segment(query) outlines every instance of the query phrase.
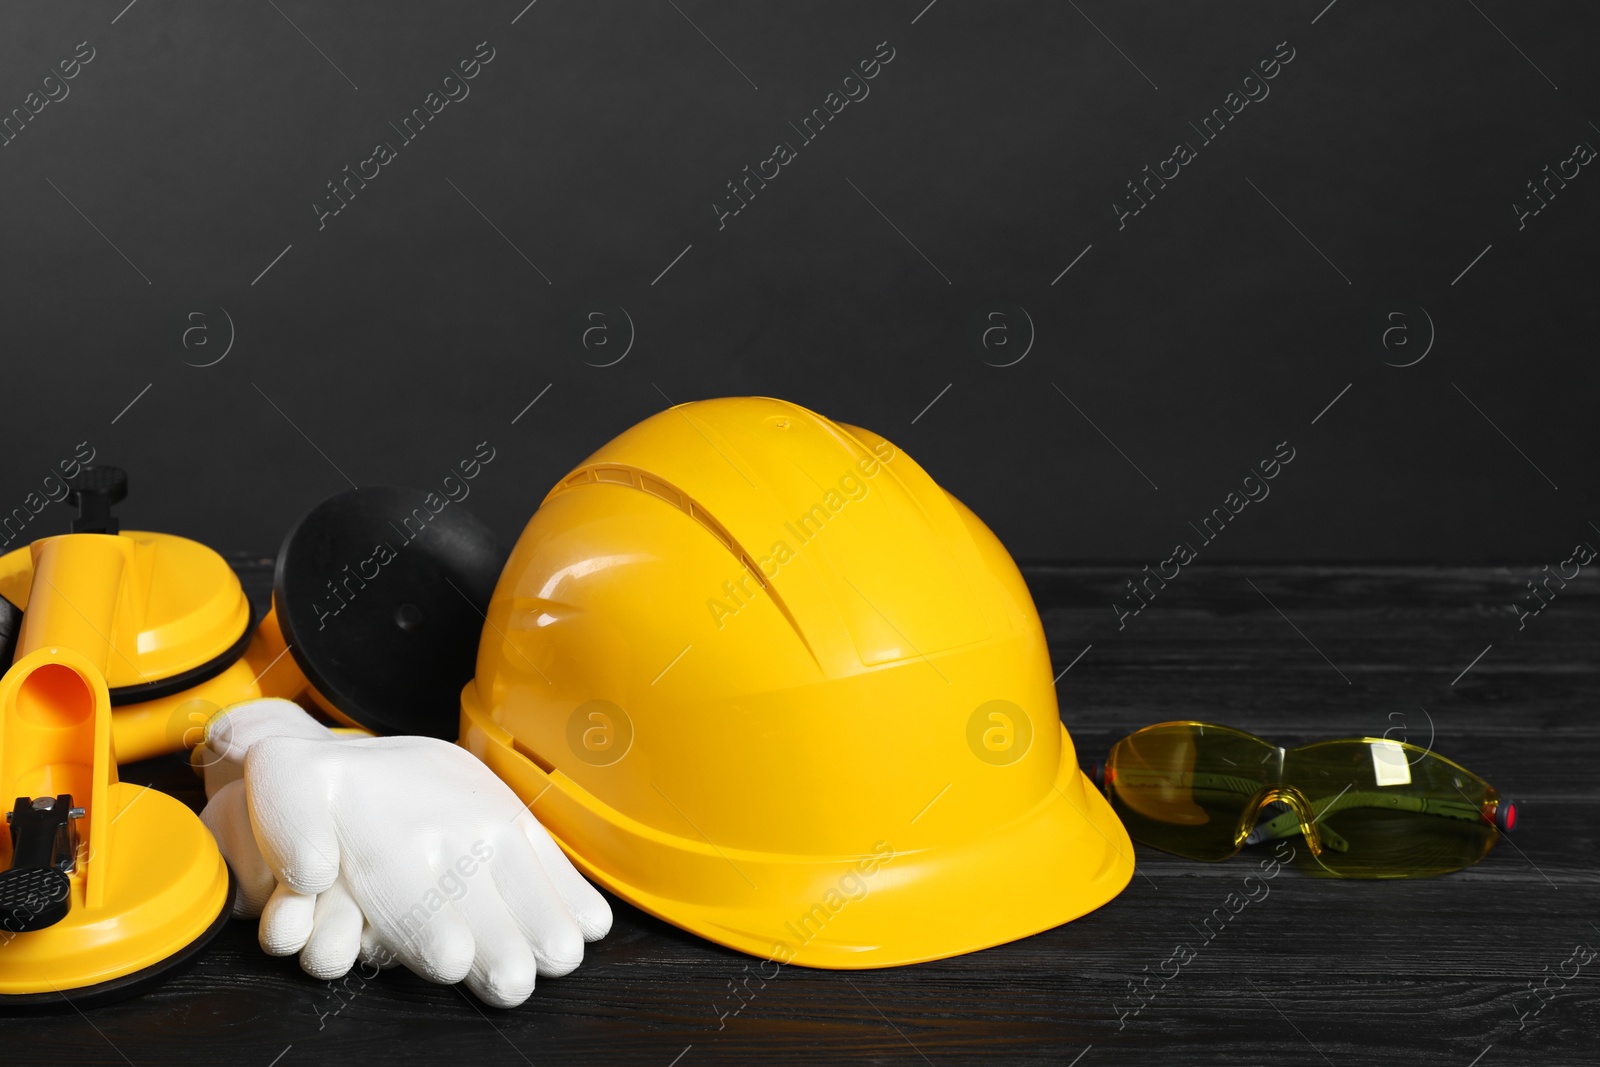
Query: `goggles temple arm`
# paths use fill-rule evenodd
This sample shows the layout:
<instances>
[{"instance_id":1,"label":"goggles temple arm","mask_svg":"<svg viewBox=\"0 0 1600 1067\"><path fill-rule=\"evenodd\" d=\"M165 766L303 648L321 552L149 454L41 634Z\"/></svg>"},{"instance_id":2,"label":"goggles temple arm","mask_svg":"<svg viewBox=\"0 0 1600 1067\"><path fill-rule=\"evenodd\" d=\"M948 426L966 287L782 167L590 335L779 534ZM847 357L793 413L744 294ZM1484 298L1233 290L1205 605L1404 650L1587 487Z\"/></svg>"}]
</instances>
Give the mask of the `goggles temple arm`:
<instances>
[{"instance_id":1,"label":"goggles temple arm","mask_svg":"<svg viewBox=\"0 0 1600 1067\"><path fill-rule=\"evenodd\" d=\"M1370 808L1412 812L1464 820L1478 821L1483 817L1481 809L1459 801L1372 792L1347 792L1340 795L1312 802L1318 820L1334 811L1358 808ZM1256 825L1246 842L1251 843L1293 836L1300 831L1299 815L1290 809ZM1336 851L1348 851L1348 844L1328 826L1322 824L1318 830L1325 843Z\"/></svg>"},{"instance_id":2,"label":"goggles temple arm","mask_svg":"<svg viewBox=\"0 0 1600 1067\"><path fill-rule=\"evenodd\" d=\"M1484 818L1482 809L1467 802L1383 792L1347 790L1335 796L1312 801L1315 819L1319 820L1332 812L1354 808L1369 808L1411 812L1465 820L1478 820ZM1117 776L1118 784L1126 786L1202 787L1248 796L1264 788L1264 783L1232 775L1202 772L1124 771ZM1287 810L1257 824L1246 839L1246 844L1291 837L1300 832L1300 816L1293 810ZM1324 824L1318 828L1324 844L1336 851L1348 851L1348 842Z\"/></svg>"}]
</instances>

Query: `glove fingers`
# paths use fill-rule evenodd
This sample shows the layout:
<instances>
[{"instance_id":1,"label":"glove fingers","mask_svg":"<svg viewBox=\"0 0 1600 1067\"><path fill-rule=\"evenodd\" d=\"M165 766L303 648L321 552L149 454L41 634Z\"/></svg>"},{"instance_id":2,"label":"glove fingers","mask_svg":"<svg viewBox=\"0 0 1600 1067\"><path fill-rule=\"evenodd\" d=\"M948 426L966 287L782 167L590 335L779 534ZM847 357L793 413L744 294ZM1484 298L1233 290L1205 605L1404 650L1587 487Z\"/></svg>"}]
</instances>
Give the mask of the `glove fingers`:
<instances>
[{"instance_id":1,"label":"glove fingers","mask_svg":"<svg viewBox=\"0 0 1600 1067\"><path fill-rule=\"evenodd\" d=\"M313 917L313 928L300 956L301 968L312 977L329 980L341 977L349 972L358 955L361 945L364 918L358 906L350 894L344 881L340 879L316 898Z\"/></svg>"},{"instance_id":2,"label":"glove fingers","mask_svg":"<svg viewBox=\"0 0 1600 1067\"><path fill-rule=\"evenodd\" d=\"M582 961L584 937L576 918L568 909L531 844L519 835L507 835L496 850L490 865L494 882L511 915L531 945L541 976L559 976L569 973Z\"/></svg>"},{"instance_id":3,"label":"glove fingers","mask_svg":"<svg viewBox=\"0 0 1600 1067\"><path fill-rule=\"evenodd\" d=\"M276 879L261 854L251 826L243 781L235 781L212 797L201 813L201 819L216 839L223 855L232 870L237 885L233 913L234 918L258 917L277 885Z\"/></svg>"},{"instance_id":4,"label":"glove fingers","mask_svg":"<svg viewBox=\"0 0 1600 1067\"><path fill-rule=\"evenodd\" d=\"M368 922L362 927L359 959L364 966L374 966L386 970L400 965L399 956L378 934Z\"/></svg>"},{"instance_id":5,"label":"glove fingers","mask_svg":"<svg viewBox=\"0 0 1600 1067\"><path fill-rule=\"evenodd\" d=\"M464 983L485 1003L498 1008L513 1008L524 1002L533 992L537 970L536 959L523 933L488 878L470 884L467 893L453 904L470 927L475 943L474 958Z\"/></svg>"},{"instance_id":6,"label":"glove fingers","mask_svg":"<svg viewBox=\"0 0 1600 1067\"><path fill-rule=\"evenodd\" d=\"M372 941L390 949L402 964L428 980L452 985L466 977L475 956L473 931L440 890L430 866L423 861L406 869L402 877L394 867L384 868L384 882L374 885L367 884L357 873L351 873L350 888L373 930Z\"/></svg>"},{"instance_id":7,"label":"glove fingers","mask_svg":"<svg viewBox=\"0 0 1600 1067\"><path fill-rule=\"evenodd\" d=\"M274 956L286 956L300 952L305 946L314 928L315 896L298 893L286 885L280 884L273 892L263 911L259 929L259 942L265 953Z\"/></svg>"},{"instance_id":8,"label":"glove fingers","mask_svg":"<svg viewBox=\"0 0 1600 1067\"><path fill-rule=\"evenodd\" d=\"M324 764L329 746L321 742L296 737L267 737L253 743L246 758L246 785L251 820L262 855L279 880L300 893L315 895L328 890L340 872L340 848L331 810Z\"/></svg>"},{"instance_id":9,"label":"glove fingers","mask_svg":"<svg viewBox=\"0 0 1600 1067\"><path fill-rule=\"evenodd\" d=\"M579 873L548 832L530 812L524 812L517 821L549 879L576 922L585 941L597 941L609 933L613 920L611 908L604 896Z\"/></svg>"}]
</instances>

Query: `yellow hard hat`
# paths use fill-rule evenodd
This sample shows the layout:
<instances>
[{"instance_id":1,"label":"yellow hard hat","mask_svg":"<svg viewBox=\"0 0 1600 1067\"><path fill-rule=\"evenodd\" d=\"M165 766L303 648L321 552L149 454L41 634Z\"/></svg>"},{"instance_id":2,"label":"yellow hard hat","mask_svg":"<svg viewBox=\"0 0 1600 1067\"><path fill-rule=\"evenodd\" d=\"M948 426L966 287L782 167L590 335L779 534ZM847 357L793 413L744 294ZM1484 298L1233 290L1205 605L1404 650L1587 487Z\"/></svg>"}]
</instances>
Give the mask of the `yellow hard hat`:
<instances>
[{"instance_id":1,"label":"yellow hard hat","mask_svg":"<svg viewBox=\"0 0 1600 1067\"><path fill-rule=\"evenodd\" d=\"M783 963L832 968L880 967L942 958L1010 941L1073 920L1117 895L1133 875L1132 844L1110 807L1078 769L1072 742L1060 722L1042 624L1015 563L984 523L884 438L774 398L725 398L678 405L628 429L561 480L523 531L490 603L474 680L462 692L462 741L515 789L586 875L639 908L717 943Z\"/></svg>"}]
</instances>

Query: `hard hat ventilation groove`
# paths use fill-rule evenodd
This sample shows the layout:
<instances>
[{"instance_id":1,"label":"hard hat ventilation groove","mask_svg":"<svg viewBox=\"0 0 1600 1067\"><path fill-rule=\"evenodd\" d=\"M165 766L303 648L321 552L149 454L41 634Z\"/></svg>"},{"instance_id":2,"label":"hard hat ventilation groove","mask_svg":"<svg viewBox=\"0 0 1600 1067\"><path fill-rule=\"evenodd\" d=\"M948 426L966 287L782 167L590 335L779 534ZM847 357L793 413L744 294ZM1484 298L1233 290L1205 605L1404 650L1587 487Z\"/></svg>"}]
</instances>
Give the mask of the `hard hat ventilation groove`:
<instances>
[{"instance_id":1,"label":"hard hat ventilation groove","mask_svg":"<svg viewBox=\"0 0 1600 1067\"><path fill-rule=\"evenodd\" d=\"M694 519L735 556L762 588L769 586L767 578L753 556L700 504L682 490L639 468L618 464L597 465L581 468L569 475L551 495L585 485L608 484L634 488L665 502Z\"/></svg>"}]
</instances>

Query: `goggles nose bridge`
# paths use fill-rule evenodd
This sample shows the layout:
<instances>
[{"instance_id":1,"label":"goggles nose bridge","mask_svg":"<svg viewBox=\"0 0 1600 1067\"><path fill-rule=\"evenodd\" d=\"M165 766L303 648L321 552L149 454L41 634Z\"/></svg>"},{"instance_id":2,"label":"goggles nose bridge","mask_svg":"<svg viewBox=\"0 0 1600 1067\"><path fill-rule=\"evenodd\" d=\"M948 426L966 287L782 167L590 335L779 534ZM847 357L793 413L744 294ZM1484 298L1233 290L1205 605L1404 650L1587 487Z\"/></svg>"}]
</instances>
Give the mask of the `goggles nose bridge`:
<instances>
[{"instance_id":1,"label":"goggles nose bridge","mask_svg":"<svg viewBox=\"0 0 1600 1067\"><path fill-rule=\"evenodd\" d=\"M1303 835L1314 856L1320 856L1326 846L1318 830L1316 810L1307 797L1299 789L1280 783L1265 788L1253 799L1249 815L1242 823L1239 834L1239 843L1255 843L1289 837L1299 834ZM1275 802L1283 805L1289 810L1273 814L1263 826L1262 813ZM1284 823L1291 814L1295 817L1289 826L1272 826L1273 823Z\"/></svg>"}]
</instances>

